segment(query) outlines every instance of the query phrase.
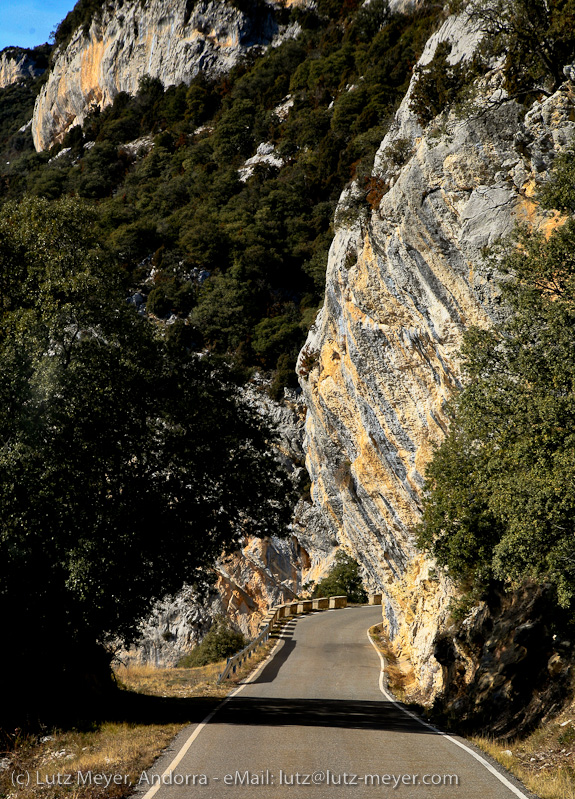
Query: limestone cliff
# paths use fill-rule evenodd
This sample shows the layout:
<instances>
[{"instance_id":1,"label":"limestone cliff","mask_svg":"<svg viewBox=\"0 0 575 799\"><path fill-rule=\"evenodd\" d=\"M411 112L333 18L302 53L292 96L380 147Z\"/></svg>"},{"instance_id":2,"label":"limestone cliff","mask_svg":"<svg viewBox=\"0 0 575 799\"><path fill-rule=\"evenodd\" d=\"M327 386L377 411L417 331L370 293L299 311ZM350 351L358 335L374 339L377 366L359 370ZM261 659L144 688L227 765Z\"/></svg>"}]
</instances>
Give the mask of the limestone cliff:
<instances>
[{"instance_id":1,"label":"limestone cliff","mask_svg":"<svg viewBox=\"0 0 575 799\"><path fill-rule=\"evenodd\" d=\"M424 471L434 445L446 433L445 403L459 379L456 352L467 325L487 326L501 314L495 277L482 263L482 250L510 230L519 215L534 214L529 198L537 181L544 179L556 153L565 147L575 128L572 84L568 82L555 94L527 112L502 92L500 72L495 68L475 85L477 96L469 108L445 112L423 129L409 104L417 74L377 154L368 193L355 184L342 195L336 216L336 233L329 257L324 306L299 358L299 370L308 408L306 427L307 466L313 481L312 498L336 537L363 564L372 587L385 592L384 613L388 631L400 655L410 657L421 688L430 696L442 686L442 672L433 654L433 639L445 619L451 589L447 575L439 574L415 547L412 530L419 517ZM462 18L450 17L428 43L420 63L429 63L439 42L452 42L451 63L470 57L479 37Z\"/></svg>"},{"instance_id":2,"label":"limestone cliff","mask_svg":"<svg viewBox=\"0 0 575 799\"><path fill-rule=\"evenodd\" d=\"M82 122L89 111L95 106L102 108L113 101L114 97L122 91L134 94L143 75L159 78L165 86L189 82L200 71L212 76L228 70L251 49L266 45L276 38L291 32L279 29L272 5L264 4L252 18L228 3L214 0L200 0L194 4L183 0L155 0L144 5L138 0L117 0L104 5L100 14L93 17L87 34L82 27L75 31L70 42L54 54L50 75L36 102L32 130L35 147L40 151L61 140L69 128Z\"/></svg>"},{"instance_id":3,"label":"limestone cliff","mask_svg":"<svg viewBox=\"0 0 575 799\"><path fill-rule=\"evenodd\" d=\"M46 60L44 56L40 56L36 51L13 47L7 47L0 52L0 89L4 88L14 83L37 77L45 71L46 65Z\"/></svg>"},{"instance_id":4,"label":"limestone cliff","mask_svg":"<svg viewBox=\"0 0 575 799\"><path fill-rule=\"evenodd\" d=\"M220 560L215 569L216 580L207 597L201 597L187 585L174 597L167 597L157 602L151 614L141 625L142 639L128 652L121 652L120 659L124 662L138 662L162 667L176 665L179 659L201 641L216 616L223 615L249 638L254 637L268 608L294 598L310 565L310 558L294 537L284 539L274 538L266 539L249 538L240 550Z\"/></svg>"}]
</instances>

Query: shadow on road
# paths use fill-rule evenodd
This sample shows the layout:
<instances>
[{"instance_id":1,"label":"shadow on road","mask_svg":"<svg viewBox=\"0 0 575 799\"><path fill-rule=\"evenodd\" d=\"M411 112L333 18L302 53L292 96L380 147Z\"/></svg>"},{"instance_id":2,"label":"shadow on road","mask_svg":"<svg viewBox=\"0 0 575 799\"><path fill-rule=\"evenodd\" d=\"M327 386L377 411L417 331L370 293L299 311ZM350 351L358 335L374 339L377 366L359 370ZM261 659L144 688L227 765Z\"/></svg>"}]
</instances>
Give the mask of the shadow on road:
<instances>
[{"instance_id":1,"label":"shadow on road","mask_svg":"<svg viewBox=\"0 0 575 799\"><path fill-rule=\"evenodd\" d=\"M225 703L212 720L210 724L224 724L267 727L287 727L291 726L358 729L424 734L439 734L409 717L391 702L350 700L265 698L237 696ZM119 691L116 695L118 701L112 713L107 713L107 718L146 724L181 722L199 722L219 704L220 700L197 697L185 698L164 698ZM282 641L281 647L255 680L249 683L254 685L272 682L288 659L297 644L293 639L293 625L285 624L280 634Z\"/></svg>"},{"instance_id":2,"label":"shadow on road","mask_svg":"<svg viewBox=\"0 0 575 799\"><path fill-rule=\"evenodd\" d=\"M358 729L421 734L439 734L408 716L388 701L369 701L313 699L255 698L238 696L228 701L211 720L210 724L225 724L276 728L294 726ZM107 720L119 720L131 723L147 724L200 722L220 701L197 698L163 698L120 692L114 712L106 713Z\"/></svg>"},{"instance_id":3,"label":"shadow on road","mask_svg":"<svg viewBox=\"0 0 575 799\"><path fill-rule=\"evenodd\" d=\"M378 730L396 732L411 732L419 734L439 734L409 717L390 702L382 701L329 700L319 699L270 699L242 697L236 697L226 704L214 717L212 724L231 724L266 727L296 726Z\"/></svg>"},{"instance_id":4,"label":"shadow on road","mask_svg":"<svg viewBox=\"0 0 575 799\"><path fill-rule=\"evenodd\" d=\"M293 640L294 624L285 624L279 637L282 639L281 648L274 651L274 655L272 659L255 680L251 680L250 684L270 683L274 680L297 644Z\"/></svg>"},{"instance_id":5,"label":"shadow on road","mask_svg":"<svg viewBox=\"0 0 575 799\"><path fill-rule=\"evenodd\" d=\"M289 656L296 646L296 642L292 640L284 640L282 647L274 656L258 677L250 682L251 685L272 682L276 677Z\"/></svg>"},{"instance_id":6,"label":"shadow on road","mask_svg":"<svg viewBox=\"0 0 575 799\"><path fill-rule=\"evenodd\" d=\"M117 692L115 704L110 703L101 715L101 721L116 721L140 724L194 723L202 721L222 700L218 699L199 697L179 698L150 696L122 690Z\"/></svg>"}]
</instances>

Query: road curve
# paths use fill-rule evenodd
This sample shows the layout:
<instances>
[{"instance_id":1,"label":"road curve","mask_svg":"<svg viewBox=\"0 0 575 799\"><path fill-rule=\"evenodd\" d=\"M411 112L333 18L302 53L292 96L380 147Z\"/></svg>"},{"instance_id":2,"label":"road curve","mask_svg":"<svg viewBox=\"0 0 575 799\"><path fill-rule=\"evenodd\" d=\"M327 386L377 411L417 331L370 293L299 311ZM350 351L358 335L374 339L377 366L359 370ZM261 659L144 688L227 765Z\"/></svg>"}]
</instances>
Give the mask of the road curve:
<instances>
[{"instance_id":1,"label":"road curve","mask_svg":"<svg viewBox=\"0 0 575 799\"><path fill-rule=\"evenodd\" d=\"M189 729L179 738L176 751L159 764L159 773L141 781L136 795L142 799L187 799L194 796L209 799L283 799L290 798L331 799L348 796L361 799L392 795L401 799L519 799L532 796L507 773L503 782L468 751L406 713L382 694L379 683L380 658L366 637L366 630L381 619L381 608L363 607L312 614L290 622L271 660L258 672L253 680L220 706L207 723Z\"/></svg>"}]
</instances>

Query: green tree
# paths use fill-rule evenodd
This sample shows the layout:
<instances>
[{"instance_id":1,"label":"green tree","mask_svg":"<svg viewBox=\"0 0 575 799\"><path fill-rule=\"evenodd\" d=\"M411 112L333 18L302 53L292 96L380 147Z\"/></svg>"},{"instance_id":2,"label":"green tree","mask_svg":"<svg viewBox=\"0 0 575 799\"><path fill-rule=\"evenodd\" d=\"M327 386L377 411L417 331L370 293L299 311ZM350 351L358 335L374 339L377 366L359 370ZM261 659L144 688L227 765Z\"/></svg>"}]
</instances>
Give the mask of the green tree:
<instances>
[{"instance_id":1,"label":"green tree","mask_svg":"<svg viewBox=\"0 0 575 799\"><path fill-rule=\"evenodd\" d=\"M178 663L178 667L184 667L188 668L201 666L216 662L232 656L245 647L247 643L243 635L231 628L227 619L223 616L219 616L214 621L209 631L198 646L194 648L190 654L183 657Z\"/></svg>"},{"instance_id":2,"label":"green tree","mask_svg":"<svg viewBox=\"0 0 575 799\"><path fill-rule=\"evenodd\" d=\"M304 334L300 326L293 318L293 311L291 317L287 315L263 319L255 326L252 347L254 351L261 356L266 366L274 366L281 354L291 349L296 355L303 343Z\"/></svg>"},{"instance_id":3,"label":"green tree","mask_svg":"<svg viewBox=\"0 0 575 799\"><path fill-rule=\"evenodd\" d=\"M216 158L220 163L225 164L232 162L239 156L247 157L252 154L252 150L254 146L253 127L256 110L253 101L246 99L240 99L223 112L219 120L214 137L214 153Z\"/></svg>"},{"instance_id":4,"label":"green tree","mask_svg":"<svg viewBox=\"0 0 575 799\"><path fill-rule=\"evenodd\" d=\"M575 2L571 0L497 0L473 0L471 4L456 0L452 5L457 10L465 9L472 19L486 35L485 44L486 54L490 56L501 56L505 59L504 68L508 88L513 92L522 93L535 89L553 91L565 80L562 67L572 62L575 55Z\"/></svg>"},{"instance_id":5,"label":"green tree","mask_svg":"<svg viewBox=\"0 0 575 799\"><path fill-rule=\"evenodd\" d=\"M320 597L342 595L347 595L349 603L366 603L367 597L359 571L358 563L350 556L344 552L338 550L335 560L335 564L328 576L318 582L313 591L313 597Z\"/></svg>"},{"instance_id":6,"label":"green tree","mask_svg":"<svg viewBox=\"0 0 575 799\"><path fill-rule=\"evenodd\" d=\"M254 291L247 278L243 269L235 265L225 274L217 274L205 282L199 295L198 302L190 315L191 322L201 332L209 346L218 352L233 351L248 340L256 309L254 307Z\"/></svg>"},{"instance_id":7,"label":"green tree","mask_svg":"<svg viewBox=\"0 0 575 799\"><path fill-rule=\"evenodd\" d=\"M416 67L415 71L418 76L410 102L411 107L422 124L426 124L448 107L460 94L474 76L473 70L469 66L458 63L454 65L449 64L449 58L452 48L452 44L448 42L441 42L437 47L432 61L424 67Z\"/></svg>"},{"instance_id":8,"label":"green tree","mask_svg":"<svg viewBox=\"0 0 575 799\"><path fill-rule=\"evenodd\" d=\"M176 344L177 337L164 337L126 303L119 272L89 232L94 229L93 213L76 201L49 202L30 198L19 205L5 204L0 222L0 566L0 608L12 655L2 663L4 681L30 711L41 708L42 700L81 693L82 678L99 672L103 680L112 645L135 638L138 622L154 598L177 590L184 581L202 583L214 559L246 534L282 533L289 514L289 486L269 449L273 436L258 416L243 405L228 374ZM40 679L34 663L41 655Z\"/></svg>"},{"instance_id":9,"label":"green tree","mask_svg":"<svg viewBox=\"0 0 575 799\"><path fill-rule=\"evenodd\" d=\"M504 253L502 267L507 276L501 287L511 313L506 322L489 331L470 329L465 336L462 352L466 380L463 390L453 399L451 430L428 468L423 523L418 533L420 546L429 547L440 562L463 580L484 582L493 578L513 587L528 578L554 585L558 602L566 608L575 600L575 279L575 220L571 216L549 236L521 227ZM567 158L557 179L545 194L547 204L560 197L564 210L575 211L574 190L564 184L573 167Z\"/></svg>"}]
</instances>

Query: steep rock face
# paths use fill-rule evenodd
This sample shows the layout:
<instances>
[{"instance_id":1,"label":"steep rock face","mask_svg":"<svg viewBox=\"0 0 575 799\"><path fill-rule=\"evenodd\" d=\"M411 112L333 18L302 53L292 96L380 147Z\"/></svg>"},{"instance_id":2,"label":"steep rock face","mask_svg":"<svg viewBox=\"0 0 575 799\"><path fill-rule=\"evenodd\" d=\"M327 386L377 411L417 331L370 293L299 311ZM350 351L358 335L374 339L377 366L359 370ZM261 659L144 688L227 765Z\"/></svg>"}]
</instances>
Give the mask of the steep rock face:
<instances>
[{"instance_id":1,"label":"steep rock face","mask_svg":"<svg viewBox=\"0 0 575 799\"><path fill-rule=\"evenodd\" d=\"M201 641L216 616L223 615L248 638L255 637L262 620L270 607L293 599L301 585L310 564L309 556L294 537L283 539L272 537L268 539L249 538L240 550L220 560L216 566L216 582L206 597L200 597L187 585L173 597L166 597L158 602L150 615L141 625L141 640L128 652L121 652L120 659L124 662L136 662L162 667L173 666L196 645Z\"/></svg>"},{"instance_id":2,"label":"steep rock face","mask_svg":"<svg viewBox=\"0 0 575 799\"><path fill-rule=\"evenodd\" d=\"M267 539L249 538L240 550L220 560L215 569L217 577L214 587L205 598L200 599L191 587L185 586L175 597L167 597L158 602L150 615L141 625L141 639L131 650L122 652L118 655L123 662L134 662L162 667L172 667L201 640L217 615L223 615L248 638L253 638L257 633L263 619L270 608L294 599L310 581L323 577L333 561L334 549L330 544L321 550L322 528L318 525L314 532L319 537L320 547L307 525L309 552L295 534L285 539L273 537ZM300 503L297 513L302 514L305 503Z\"/></svg>"},{"instance_id":3,"label":"steep rock face","mask_svg":"<svg viewBox=\"0 0 575 799\"><path fill-rule=\"evenodd\" d=\"M191 587L185 585L175 597L167 597L157 602L150 616L140 624L141 637L137 644L128 651L120 650L116 656L123 664L136 663L161 667L175 666L179 660L193 648L209 630L213 619L224 611L218 593L212 590L201 603Z\"/></svg>"},{"instance_id":4,"label":"steep rock face","mask_svg":"<svg viewBox=\"0 0 575 799\"><path fill-rule=\"evenodd\" d=\"M181 0L155 0L144 5L138 0L116 0L105 5L100 15L93 18L87 36L80 27L65 48L56 53L49 79L37 99L32 130L35 147L40 151L61 140L69 128L82 122L93 106L102 108L110 103L119 92L136 93L140 77L144 75L159 78L165 86L188 82L201 71L213 75L229 70L250 48L269 44L275 37L289 32L279 30L271 5L253 19L227 3L213 0L201 0L195 4Z\"/></svg>"},{"instance_id":5,"label":"steep rock face","mask_svg":"<svg viewBox=\"0 0 575 799\"><path fill-rule=\"evenodd\" d=\"M257 632L261 622L270 607L290 601L296 597L307 577L311 560L306 550L302 548L296 538L282 539L272 537L268 539L253 538L248 540L242 550L220 561L217 566L218 576L217 588L226 614L248 637L253 637Z\"/></svg>"},{"instance_id":6,"label":"steep rock face","mask_svg":"<svg viewBox=\"0 0 575 799\"><path fill-rule=\"evenodd\" d=\"M0 89L4 88L12 84L41 75L46 68L40 65L34 55L34 51L13 47L8 47L0 52Z\"/></svg>"},{"instance_id":7,"label":"steep rock face","mask_svg":"<svg viewBox=\"0 0 575 799\"><path fill-rule=\"evenodd\" d=\"M298 366L308 408L306 431L307 466L313 481L312 499L336 537L362 563L372 587L385 592L384 615L389 635L402 656L410 658L422 689L431 697L442 685L442 673L432 651L436 633L446 617L451 584L416 549L411 531L419 519L424 470L435 442L441 441L446 429L444 405L459 379L456 355L464 329L470 325L488 326L501 315L495 277L482 263L482 249L510 231L518 217L532 218L535 206L529 199L537 182L544 179L556 153L565 147L574 130L573 92L570 83L542 103L535 103L525 117L516 102L507 100L500 88L501 76L497 69L483 79L475 106L460 117L447 112L423 129L409 106L415 78L377 155L368 195L354 185L342 195L336 216L337 228L328 263L325 303L300 357ZM420 63L428 63L440 41L452 42L452 63L470 55L480 36L459 18L450 17L428 43Z\"/></svg>"}]
</instances>

